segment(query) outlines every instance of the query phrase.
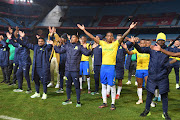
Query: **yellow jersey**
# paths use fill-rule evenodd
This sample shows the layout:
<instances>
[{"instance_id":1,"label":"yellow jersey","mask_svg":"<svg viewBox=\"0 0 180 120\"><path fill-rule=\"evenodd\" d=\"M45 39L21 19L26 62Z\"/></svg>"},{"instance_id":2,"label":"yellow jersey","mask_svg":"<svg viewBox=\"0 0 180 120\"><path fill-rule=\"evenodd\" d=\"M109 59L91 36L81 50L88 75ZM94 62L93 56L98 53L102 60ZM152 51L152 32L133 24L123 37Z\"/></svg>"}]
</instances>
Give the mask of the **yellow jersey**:
<instances>
[{"instance_id":1,"label":"yellow jersey","mask_svg":"<svg viewBox=\"0 0 180 120\"><path fill-rule=\"evenodd\" d=\"M86 56L82 54L81 59L81 61L89 61L89 56ZM91 44L89 47L89 43L86 43L86 46L88 50L91 49Z\"/></svg>"},{"instance_id":2,"label":"yellow jersey","mask_svg":"<svg viewBox=\"0 0 180 120\"><path fill-rule=\"evenodd\" d=\"M104 41L100 40L99 39L99 44L102 48L102 65L116 65L116 57L119 44L120 45L118 40L114 41L116 42L108 43Z\"/></svg>"},{"instance_id":3,"label":"yellow jersey","mask_svg":"<svg viewBox=\"0 0 180 120\"><path fill-rule=\"evenodd\" d=\"M137 54L137 65L136 69L139 70L148 70L149 61L150 59L150 55L145 53L140 53L135 49L131 51L134 53L132 54Z\"/></svg>"}]
</instances>

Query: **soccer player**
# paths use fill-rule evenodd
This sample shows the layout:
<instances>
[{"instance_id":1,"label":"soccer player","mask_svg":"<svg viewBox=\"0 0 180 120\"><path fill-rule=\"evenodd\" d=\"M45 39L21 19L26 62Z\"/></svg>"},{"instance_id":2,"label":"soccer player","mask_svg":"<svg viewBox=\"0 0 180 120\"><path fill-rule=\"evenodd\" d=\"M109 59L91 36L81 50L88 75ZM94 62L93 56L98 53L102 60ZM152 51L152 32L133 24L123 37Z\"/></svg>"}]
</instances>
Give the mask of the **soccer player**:
<instances>
[{"instance_id":1,"label":"soccer player","mask_svg":"<svg viewBox=\"0 0 180 120\"><path fill-rule=\"evenodd\" d=\"M148 68L150 55L148 54L143 53L139 53L136 49L131 51L130 52L127 48L127 45L123 45L124 49L126 49L126 50L129 55L136 54L137 54L137 60L136 75L136 79L138 83L137 90L137 94L139 98L139 100L135 103L137 104L141 104L143 103L142 96L142 91L143 77L147 83L148 73ZM146 42L145 40L141 40L139 44L141 48L142 47L146 47Z\"/></svg>"},{"instance_id":2,"label":"soccer player","mask_svg":"<svg viewBox=\"0 0 180 120\"><path fill-rule=\"evenodd\" d=\"M179 85L179 61L176 62L171 64L170 65L169 71L170 70L169 72L171 72L171 71L173 67L175 72L176 78L176 89L179 89L180 88ZM180 45L179 39L178 41L177 39L174 43L174 47L172 48L178 48ZM170 57L170 61L171 60L174 58Z\"/></svg>"},{"instance_id":3,"label":"soccer player","mask_svg":"<svg viewBox=\"0 0 180 120\"><path fill-rule=\"evenodd\" d=\"M106 41L103 41L98 39L91 34L85 29L84 25L77 24L77 25L81 30L98 44L102 47L102 63L100 75L102 86L102 90L103 104L98 108L102 108L107 107L107 84L111 86L111 93L112 99L111 108L109 109L114 110L115 110L115 100L116 92L115 81L116 81L115 77L115 73L116 57L117 52L118 48L121 43L131 30L132 29L138 24L133 22L130 26L129 28L120 39L114 42L113 43L114 39L113 34L112 32L108 32L106 35Z\"/></svg>"},{"instance_id":4,"label":"soccer player","mask_svg":"<svg viewBox=\"0 0 180 120\"><path fill-rule=\"evenodd\" d=\"M32 92L31 89L31 84L29 75L30 65L31 65L30 50L28 48L23 46L18 43L14 42L17 41L13 38L10 37L12 37L11 34L8 33L6 34L8 39L10 40L9 43L10 45L11 43L14 47L18 48L18 60L17 58L18 62L18 66L19 64L18 69L16 75L18 82L18 89L15 89L12 91L17 92L23 92L22 86L23 80L23 74L27 82L28 88L26 92L26 93L30 93ZM18 39L20 39L25 42L27 42L27 37L25 36L26 37L21 38L23 37L18 37Z\"/></svg>"},{"instance_id":5,"label":"soccer player","mask_svg":"<svg viewBox=\"0 0 180 120\"><path fill-rule=\"evenodd\" d=\"M66 57L66 53L61 53L60 56L59 70L60 78L60 89L55 92L58 93L64 93L63 86L64 81L63 77L65 76L65 67ZM65 44L69 43L68 37L66 36L68 36L67 33L64 33L61 37L61 41L59 42L62 42L61 45L62 43L61 47L64 47Z\"/></svg>"},{"instance_id":6,"label":"soccer player","mask_svg":"<svg viewBox=\"0 0 180 120\"><path fill-rule=\"evenodd\" d=\"M80 83L80 88L82 91L82 75L85 75L87 79L88 89L88 93L91 93L90 86L90 76L89 61L89 56L82 55L80 65L80 79L79 77ZM92 46L88 43L86 43L87 39L87 37L86 36L82 36L81 39L81 44L83 47L88 49L88 51L91 47Z\"/></svg>"},{"instance_id":7,"label":"soccer player","mask_svg":"<svg viewBox=\"0 0 180 120\"><path fill-rule=\"evenodd\" d=\"M86 55L87 56L91 55L92 51L90 50L88 50L78 43L79 37L76 35L72 35L71 41L63 46L54 46L55 51L58 53L63 54L61 53L66 53L65 73L65 75L67 78L66 90L67 96L67 100L62 103L63 105L72 104L71 97L71 92L72 80L74 83L76 91L77 101L76 107L81 107L80 98L80 88L79 77L80 63L82 54ZM53 41L48 41L49 44L53 44Z\"/></svg>"},{"instance_id":8,"label":"soccer player","mask_svg":"<svg viewBox=\"0 0 180 120\"><path fill-rule=\"evenodd\" d=\"M167 68L169 64L169 56L161 52L157 51L154 50L149 47L146 47L142 48L136 43L135 43L133 39L131 39L134 44L135 44L135 48L136 48L138 52L143 53L149 53L150 55L150 60L148 72L148 78L146 88L147 92L146 105L145 110L139 115L143 117L151 115L150 110L150 105L156 88L158 87L159 91L159 92L161 95L161 97L163 105L163 112L162 117L168 120L170 120L171 119L168 114L168 97L169 85L168 72ZM177 50L166 46L165 43L166 39L166 35L163 33L159 33L157 36L156 41L159 46L168 51L177 51Z\"/></svg>"},{"instance_id":9,"label":"soccer player","mask_svg":"<svg viewBox=\"0 0 180 120\"><path fill-rule=\"evenodd\" d=\"M49 79L50 81L50 67L49 58L49 54L48 54L52 47L52 45L48 44L50 45L45 44L45 43L44 39L40 37L38 40L38 44L34 45L27 42L23 41L19 39L17 39L17 42L26 47L34 51L33 61L32 70L32 81L33 79L35 83L35 87L36 91L35 94L31 96L31 98L35 98L40 97L40 93L39 91L40 87L40 83L39 80L40 80L43 86L43 94L41 99L45 100L46 98L47 100L47 83ZM20 36L23 38L25 37L25 33L21 31L19 31Z\"/></svg>"},{"instance_id":10,"label":"soccer player","mask_svg":"<svg viewBox=\"0 0 180 120\"><path fill-rule=\"evenodd\" d=\"M54 49L54 48L53 46L50 54L49 62L50 60L50 67L51 77L51 81L47 86L47 87L51 87L54 86L54 71L56 71L57 75L57 83L55 87L55 88L59 88L60 84L60 80L59 67L60 57L59 53L56 53ZM48 38L49 41L51 37L52 39L50 40L53 40L55 45L57 45L59 42L60 37L59 36L56 32L55 26L54 28L53 26L51 30L51 27L49 27L49 31Z\"/></svg>"},{"instance_id":11,"label":"soccer player","mask_svg":"<svg viewBox=\"0 0 180 120\"><path fill-rule=\"evenodd\" d=\"M93 58L92 56L93 60L92 58L93 68L94 73L95 87L95 92L90 93L93 95L98 94L99 94L98 90L99 92L99 85L100 71L102 63L102 47L95 42L94 41L93 48L94 48L93 53ZM97 39L102 40L103 36L101 34L97 34L96 37Z\"/></svg>"},{"instance_id":12,"label":"soccer player","mask_svg":"<svg viewBox=\"0 0 180 120\"><path fill-rule=\"evenodd\" d=\"M3 81L0 83L9 83L10 79L9 72L8 73L9 58L9 50L8 46L4 40L4 38L1 34L0 37L0 57L1 55L0 60L0 65L2 70L3 76Z\"/></svg>"}]
</instances>

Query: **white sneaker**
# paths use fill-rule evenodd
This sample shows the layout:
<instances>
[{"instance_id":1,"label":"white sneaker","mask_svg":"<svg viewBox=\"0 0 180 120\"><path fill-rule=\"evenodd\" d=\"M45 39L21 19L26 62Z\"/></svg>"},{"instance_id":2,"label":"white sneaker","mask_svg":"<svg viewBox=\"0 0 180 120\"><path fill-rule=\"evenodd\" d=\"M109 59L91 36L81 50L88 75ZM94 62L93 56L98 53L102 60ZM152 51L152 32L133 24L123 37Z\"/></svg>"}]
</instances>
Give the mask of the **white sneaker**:
<instances>
[{"instance_id":1,"label":"white sneaker","mask_svg":"<svg viewBox=\"0 0 180 120\"><path fill-rule=\"evenodd\" d=\"M176 84L176 89L180 88L179 87L179 84Z\"/></svg>"},{"instance_id":2,"label":"white sneaker","mask_svg":"<svg viewBox=\"0 0 180 120\"><path fill-rule=\"evenodd\" d=\"M43 100L47 99L47 94L43 93L41 100L42 98Z\"/></svg>"},{"instance_id":3,"label":"white sneaker","mask_svg":"<svg viewBox=\"0 0 180 120\"><path fill-rule=\"evenodd\" d=\"M12 91L17 92L23 92L23 90L21 89L15 89Z\"/></svg>"},{"instance_id":4,"label":"white sneaker","mask_svg":"<svg viewBox=\"0 0 180 120\"><path fill-rule=\"evenodd\" d=\"M55 87L55 88L59 88L60 86L60 84L58 82Z\"/></svg>"},{"instance_id":5,"label":"white sneaker","mask_svg":"<svg viewBox=\"0 0 180 120\"><path fill-rule=\"evenodd\" d=\"M130 85L131 83L131 81L129 81L125 84Z\"/></svg>"},{"instance_id":6,"label":"white sneaker","mask_svg":"<svg viewBox=\"0 0 180 120\"><path fill-rule=\"evenodd\" d=\"M142 104L143 102L143 100L139 100L135 103L138 104Z\"/></svg>"},{"instance_id":7,"label":"white sneaker","mask_svg":"<svg viewBox=\"0 0 180 120\"><path fill-rule=\"evenodd\" d=\"M32 98L36 98L40 97L40 93L35 92L35 94L30 97Z\"/></svg>"},{"instance_id":8,"label":"white sneaker","mask_svg":"<svg viewBox=\"0 0 180 120\"><path fill-rule=\"evenodd\" d=\"M135 86L139 85L138 84L136 80L135 82Z\"/></svg>"},{"instance_id":9,"label":"white sneaker","mask_svg":"<svg viewBox=\"0 0 180 120\"><path fill-rule=\"evenodd\" d=\"M48 87L52 87L54 85L50 82L47 86Z\"/></svg>"}]
</instances>

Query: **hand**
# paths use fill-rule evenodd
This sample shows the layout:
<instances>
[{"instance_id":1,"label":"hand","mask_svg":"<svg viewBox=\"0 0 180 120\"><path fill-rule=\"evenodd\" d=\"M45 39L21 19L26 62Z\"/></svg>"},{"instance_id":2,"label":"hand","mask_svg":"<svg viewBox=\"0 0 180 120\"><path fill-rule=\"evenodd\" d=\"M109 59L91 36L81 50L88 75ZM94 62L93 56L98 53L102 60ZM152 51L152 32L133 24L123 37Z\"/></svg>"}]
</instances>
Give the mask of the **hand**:
<instances>
[{"instance_id":1,"label":"hand","mask_svg":"<svg viewBox=\"0 0 180 120\"><path fill-rule=\"evenodd\" d=\"M49 33L52 33L52 30L50 26L49 26L48 30L49 28Z\"/></svg>"},{"instance_id":2,"label":"hand","mask_svg":"<svg viewBox=\"0 0 180 120\"><path fill-rule=\"evenodd\" d=\"M12 34L13 33L13 29L10 27L8 27L9 33Z\"/></svg>"},{"instance_id":3,"label":"hand","mask_svg":"<svg viewBox=\"0 0 180 120\"><path fill-rule=\"evenodd\" d=\"M126 43L124 44L125 43L121 43L121 46L125 49L127 49L127 47Z\"/></svg>"},{"instance_id":4,"label":"hand","mask_svg":"<svg viewBox=\"0 0 180 120\"><path fill-rule=\"evenodd\" d=\"M3 35L0 35L0 40L1 42L4 38Z\"/></svg>"},{"instance_id":5,"label":"hand","mask_svg":"<svg viewBox=\"0 0 180 120\"><path fill-rule=\"evenodd\" d=\"M134 36L130 36L132 37L127 40L131 42L134 43L135 43L135 37Z\"/></svg>"},{"instance_id":6,"label":"hand","mask_svg":"<svg viewBox=\"0 0 180 120\"><path fill-rule=\"evenodd\" d=\"M56 28L54 27L52 27L52 33L56 33Z\"/></svg>"},{"instance_id":7,"label":"hand","mask_svg":"<svg viewBox=\"0 0 180 120\"><path fill-rule=\"evenodd\" d=\"M49 44L52 44L53 46L53 41L51 40L47 40L48 45Z\"/></svg>"},{"instance_id":8,"label":"hand","mask_svg":"<svg viewBox=\"0 0 180 120\"><path fill-rule=\"evenodd\" d=\"M85 26L83 25L77 24L77 27L82 30L85 30Z\"/></svg>"},{"instance_id":9,"label":"hand","mask_svg":"<svg viewBox=\"0 0 180 120\"><path fill-rule=\"evenodd\" d=\"M38 35L36 35L36 38L39 39L41 37Z\"/></svg>"},{"instance_id":10,"label":"hand","mask_svg":"<svg viewBox=\"0 0 180 120\"><path fill-rule=\"evenodd\" d=\"M155 45L151 45L150 48L153 50L157 51L161 51L161 47L156 43L156 47Z\"/></svg>"},{"instance_id":11,"label":"hand","mask_svg":"<svg viewBox=\"0 0 180 120\"><path fill-rule=\"evenodd\" d=\"M12 36L13 35L8 32L6 34L6 35L8 39L11 39Z\"/></svg>"},{"instance_id":12,"label":"hand","mask_svg":"<svg viewBox=\"0 0 180 120\"><path fill-rule=\"evenodd\" d=\"M68 39L70 40L71 38L71 36L67 34Z\"/></svg>"},{"instance_id":13,"label":"hand","mask_svg":"<svg viewBox=\"0 0 180 120\"><path fill-rule=\"evenodd\" d=\"M132 22L130 26L130 29L132 29L137 25L137 21L136 23Z\"/></svg>"},{"instance_id":14,"label":"hand","mask_svg":"<svg viewBox=\"0 0 180 120\"><path fill-rule=\"evenodd\" d=\"M21 31L19 31L19 34L22 39L25 35L25 33Z\"/></svg>"}]
</instances>

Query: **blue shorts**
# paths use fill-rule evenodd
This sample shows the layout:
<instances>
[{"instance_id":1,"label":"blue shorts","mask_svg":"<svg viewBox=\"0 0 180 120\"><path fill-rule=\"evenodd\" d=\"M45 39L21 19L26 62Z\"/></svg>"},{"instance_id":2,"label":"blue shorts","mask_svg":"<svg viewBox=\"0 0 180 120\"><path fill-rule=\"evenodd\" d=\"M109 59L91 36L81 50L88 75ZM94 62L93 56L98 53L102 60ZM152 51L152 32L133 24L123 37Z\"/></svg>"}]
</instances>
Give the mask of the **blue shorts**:
<instances>
[{"instance_id":1,"label":"blue shorts","mask_svg":"<svg viewBox=\"0 0 180 120\"><path fill-rule=\"evenodd\" d=\"M80 74L81 76L83 72L83 75L90 75L89 65L89 61L81 61L80 64Z\"/></svg>"},{"instance_id":2,"label":"blue shorts","mask_svg":"<svg viewBox=\"0 0 180 120\"><path fill-rule=\"evenodd\" d=\"M101 67L100 76L102 85L103 84L107 84L111 86L115 85L116 80L115 77L115 65L102 65Z\"/></svg>"},{"instance_id":3,"label":"blue shorts","mask_svg":"<svg viewBox=\"0 0 180 120\"><path fill-rule=\"evenodd\" d=\"M136 70L136 77L140 78L144 78L144 77L148 76L148 70Z\"/></svg>"}]
</instances>

